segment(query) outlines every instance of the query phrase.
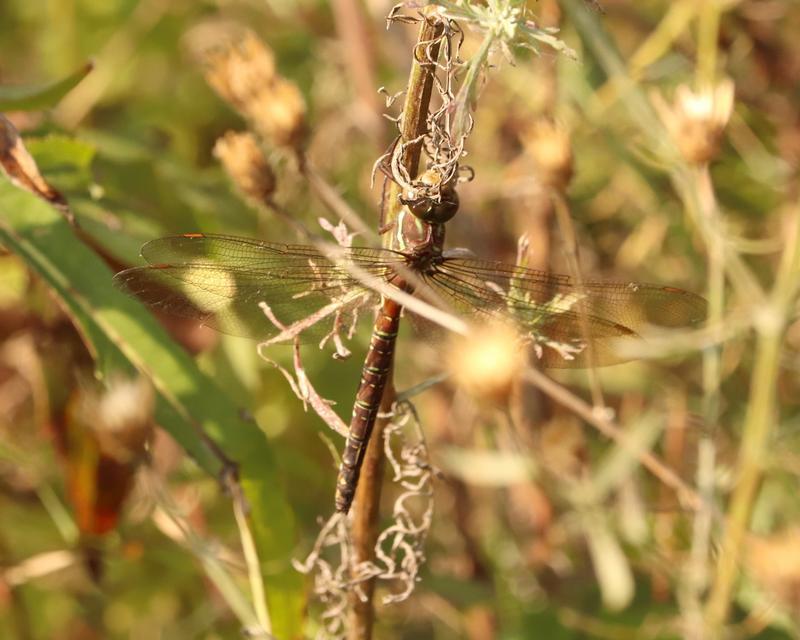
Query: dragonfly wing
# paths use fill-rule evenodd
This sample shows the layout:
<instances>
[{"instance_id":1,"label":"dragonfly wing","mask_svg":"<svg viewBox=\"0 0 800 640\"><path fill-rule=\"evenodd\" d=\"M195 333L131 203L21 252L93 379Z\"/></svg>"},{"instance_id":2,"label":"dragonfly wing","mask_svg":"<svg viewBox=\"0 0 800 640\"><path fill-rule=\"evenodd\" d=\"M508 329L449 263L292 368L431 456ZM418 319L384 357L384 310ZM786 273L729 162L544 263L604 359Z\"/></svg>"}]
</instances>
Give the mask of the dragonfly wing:
<instances>
[{"instance_id":1,"label":"dragonfly wing","mask_svg":"<svg viewBox=\"0 0 800 640\"><path fill-rule=\"evenodd\" d=\"M456 274L468 273L475 278L494 285L516 298L533 300L538 303L545 303L557 296L574 299L575 303L572 308L625 325L638 333L649 325L664 327L684 327L698 325L705 320L707 313L707 303L703 298L693 293L672 287L652 284L587 281L579 289L569 276L534 270L501 263L472 260L455 259L446 261L445 269Z\"/></svg>"},{"instance_id":2,"label":"dragonfly wing","mask_svg":"<svg viewBox=\"0 0 800 640\"><path fill-rule=\"evenodd\" d=\"M332 329L331 321L335 318L346 332L360 310L374 303L374 295L348 271L347 263L374 277L386 277L393 263L401 259L395 252L367 249L343 249L341 261L331 261L314 247L268 243L225 236L191 234L154 240L144 245L142 254L150 265L126 270L114 276L117 285L155 309L197 320L222 332L259 339L269 339L282 331L265 313L263 302L282 326L287 326L328 310L330 314L303 333L306 338L325 335Z\"/></svg>"},{"instance_id":3,"label":"dragonfly wing","mask_svg":"<svg viewBox=\"0 0 800 640\"><path fill-rule=\"evenodd\" d=\"M517 267L501 263L456 258L445 260L428 279L433 287L457 310L468 313L488 314L513 321L523 332L532 336L543 348L543 365L553 367L586 367L590 360L599 367L626 361L619 353L622 341L640 339L639 334L649 325L668 327L690 326L703 321L706 313L706 302L698 296L678 289L653 285L612 283L591 281L578 288L568 276ZM568 346L589 346L570 358L565 358L558 348L546 348L559 343Z\"/></svg>"}]
</instances>

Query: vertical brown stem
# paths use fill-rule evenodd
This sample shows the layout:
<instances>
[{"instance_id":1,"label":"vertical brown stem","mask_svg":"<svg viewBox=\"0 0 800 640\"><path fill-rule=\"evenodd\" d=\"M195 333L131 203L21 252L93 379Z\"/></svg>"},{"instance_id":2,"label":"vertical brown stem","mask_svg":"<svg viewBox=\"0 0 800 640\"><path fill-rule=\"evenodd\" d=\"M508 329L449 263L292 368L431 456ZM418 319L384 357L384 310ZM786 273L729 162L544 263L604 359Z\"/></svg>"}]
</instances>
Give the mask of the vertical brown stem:
<instances>
[{"instance_id":1,"label":"vertical brown stem","mask_svg":"<svg viewBox=\"0 0 800 640\"><path fill-rule=\"evenodd\" d=\"M375 66L376 52L363 5L360 0L333 0L332 6L346 66L357 98L372 118L369 127L377 134L380 130L382 118L380 116L381 106L378 94L375 90Z\"/></svg>"},{"instance_id":2,"label":"vertical brown stem","mask_svg":"<svg viewBox=\"0 0 800 640\"><path fill-rule=\"evenodd\" d=\"M361 470L353 511L352 532L354 551L354 565L373 559L378 532L379 509L385 457L383 451L383 432L388 422L387 418L378 417L365 454ZM374 610L373 599L376 580L372 579L362 583L361 594L355 592L351 593L351 607L348 628L348 637L352 640L361 640L371 638L374 622ZM391 372L383 396L380 409L381 416L390 412L396 395Z\"/></svg>"},{"instance_id":3,"label":"vertical brown stem","mask_svg":"<svg viewBox=\"0 0 800 640\"><path fill-rule=\"evenodd\" d=\"M442 26L437 19L426 19L433 12L425 10L426 20L422 23L413 54L414 58L408 82L405 102L400 125L400 144L416 138L426 131L426 122L433 88L434 70L430 64L421 64L420 60L426 63L425 48L442 33ZM394 224L402 206L399 200L400 187L392 181L384 194L383 209L385 217L384 225ZM401 162L411 176L417 175L422 148L422 142L409 146ZM440 46L437 42L429 47L430 58L434 60L438 58Z\"/></svg>"},{"instance_id":4,"label":"vertical brown stem","mask_svg":"<svg viewBox=\"0 0 800 640\"><path fill-rule=\"evenodd\" d=\"M551 269L552 244L554 211L552 201L545 189L537 193L521 198L515 208L515 231L519 237L526 236L528 244L527 264L530 268L546 271ZM552 415L552 407L541 393L518 381L511 405L512 420L525 432L531 433ZM553 120L555 115L558 92L557 58L553 56L542 56L534 61L535 90L540 96L537 117ZM561 12L556 0L543 0L534 6L533 2L527 3L530 9L535 10L542 24L549 27L559 27L561 20ZM524 165L530 170L531 160Z\"/></svg>"},{"instance_id":5,"label":"vertical brown stem","mask_svg":"<svg viewBox=\"0 0 800 640\"><path fill-rule=\"evenodd\" d=\"M374 558L378 529L379 506L382 487L384 459L382 433L389 419L378 417L365 455L352 512L353 524L354 565ZM433 86L433 74L435 70L431 65L421 64L420 60L425 61L424 47L442 33L442 27L438 20L426 19L421 26L414 52L414 58L409 78L401 123L400 144L416 137L425 132L426 122ZM375 615L373 600L375 583L372 579L361 584L361 594L354 592L351 596L351 607L348 623L348 640L369 640L372 636ZM398 187L393 181L385 191L382 206L385 224L395 223L401 207ZM411 145L401 161L410 176L418 174L422 145ZM390 371L381 403L381 415L388 413L393 405L396 395ZM430 47L430 57L434 59L438 57L439 48L437 44Z\"/></svg>"}]
</instances>

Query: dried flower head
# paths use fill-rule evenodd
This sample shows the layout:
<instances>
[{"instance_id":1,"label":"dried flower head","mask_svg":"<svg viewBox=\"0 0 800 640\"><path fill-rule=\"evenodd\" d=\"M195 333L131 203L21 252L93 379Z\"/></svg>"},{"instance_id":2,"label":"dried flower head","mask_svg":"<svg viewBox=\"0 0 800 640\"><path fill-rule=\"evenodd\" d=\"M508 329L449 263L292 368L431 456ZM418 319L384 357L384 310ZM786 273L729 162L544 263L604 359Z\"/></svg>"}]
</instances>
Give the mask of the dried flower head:
<instances>
[{"instance_id":1,"label":"dried flower head","mask_svg":"<svg viewBox=\"0 0 800 640\"><path fill-rule=\"evenodd\" d=\"M800 610L800 547L797 543L800 530L796 527L764 537L753 536L749 542L746 562L752 576L767 591L773 594L787 610L793 612L797 615Z\"/></svg>"},{"instance_id":2,"label":"dried flower head","mask_svg":"<svg viewBox=\"0 0 800 640\"><path fill-rule=\"evenodd\" d=\"M723 133L732 113L734 97L734 85L731 80L725 79L715 86L707 87L695 92L685 85L678 86L673 103L670 107L659 93L651 93L651 100L661 119L684 158L691 164L705 164L714 159L718 152Z\"/></svg>"},{"instance_id":3,"label":"dried flower head","mask_svg":"<svg viewBox=\"0 0 800 640\"><path fill-rule=\"evenodd\" d=\"M296 85L280 77L276 77L273 83L260 92L249 106L249 116L258 132L263 136L278 145L295 148L300 148L305 141L306 133L306 107L302 94Z\"/></svg>"},{"instance_id":4,"label":"dried flower head","mask_svg":"<svg viewBox=\"0 0 800 640\"><path fill-rule=\"evenodd\" d=\"M206 80L215 91L250 121L258 132L278 146L287 146L298 149L305 143L306 129L306 105L297 86L277 74L273 53L251 32L247 31L241 38L224 40L219 46L203 54Z\"/></svg>"},{"instance_id":5,"label":"dried flower head","mask_svg":"<svg viewBox=\"0 0 800 640\"><path fill-rule=\"evenodd\" d=\"M460 336L452 340L446 352L446 365L456 385L464 389L475 397L492 402L499 402L507 399L512 389L513 382L518 376L526 364L525 349L521 346L518 333L506 325L493 323L476 329L467 337Z\"/></svg>"},{"instance_id":6,"label":"dried flower head","mask_svg":"<svg viewBox=\"0 0 800 640\"><path fill-rule=\"evenodd\" d=\"M248 103L252 101L255 94L263 87L272 83L276 75L274 56L252 32L246 32L241 40L232 40L223 41L205 54L206 71L205 76L209 84L220 96L238 110L246 112Z\"/></svg>"},{"instance_id":7,"label":"dried flower head","mask_svg":"<svg viewBox=\"0 0 800 640\"><path fill-rule=\"evenodd\" d=\"M229 131L222 137L218 139L214 147L214 155L222 164L232 181L244 196L257 202L266 202L274 192L276 185L275 176L265 156L252 133Z\"/></svg>"},{"instance_id":8,"label":"dried flower head","mask_svg":"<svg viewBox=\"0 0 800 640\"><path fill-rule=\"evenodd\" d=\"M535 163L539 178L543 184L562 192L566 189L573 175L573 158L569 132L563 127L547 119L541 119L532 125L522 136L522 141L528 153Z\"/></svg>"}]
</instances>

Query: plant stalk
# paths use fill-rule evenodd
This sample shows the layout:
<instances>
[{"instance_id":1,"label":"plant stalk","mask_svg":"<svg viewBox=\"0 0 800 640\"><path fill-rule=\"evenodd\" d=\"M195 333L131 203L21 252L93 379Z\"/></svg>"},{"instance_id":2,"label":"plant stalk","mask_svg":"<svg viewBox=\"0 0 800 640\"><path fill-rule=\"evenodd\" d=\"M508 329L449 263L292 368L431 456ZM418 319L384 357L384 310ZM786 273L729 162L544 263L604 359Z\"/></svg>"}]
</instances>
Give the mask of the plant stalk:
<instances>
[{"instance_id":1,"label":"plant stalk","mask_svg":"<svg viewBox=\"0 0 800 640\"><path fill-rule=\"evenodd\" d=\"M738 459L738 483L731 498L713 586L706 607L706 624L709 637L720 637L729 614L750 519L765 468L770 440L779 421L775 395L784 330L797 296L800 267L800 208L796 208L793 218L790 222L791 232L782 259L774 290L755 325L758 332L755 361Z\"/></svg>"},{"instance_id":2,"label":"plant stalk","mask_svg":"<svg viewBox=\"0 0 800 640\"><path fill-rule=\"evenodd\" d=\"M354 565L374 559L378 531L379 506L383 480L384 455L383 450L383 431L390 418L380 417L389 414L396 397L391 371L382 398L380 413L367 448L352 513L353 523ZM428 8L424 13L426 19L422 22L414 52L400 128L400 139L398 144L403 144L425 133L433 86L435 67L419 63L427 57L418 50L429 47L431 59L438 59L439 44L429 44L442 34L442 25L436 19L427 19L431 12ZM372 636L375 616L374 601L375 578L361 583L359 590L352 593L348 629L348 640L369 640ZM403 204L399 202L400 189L396 182L390 182L384 193L382 205L384 227L395 223ZM408 146L401 162L410 176L416 176L419 169L422 147L422 142ZM394 234L386 234L384 244L389 247Z\"/></svg>"}]
</instances>

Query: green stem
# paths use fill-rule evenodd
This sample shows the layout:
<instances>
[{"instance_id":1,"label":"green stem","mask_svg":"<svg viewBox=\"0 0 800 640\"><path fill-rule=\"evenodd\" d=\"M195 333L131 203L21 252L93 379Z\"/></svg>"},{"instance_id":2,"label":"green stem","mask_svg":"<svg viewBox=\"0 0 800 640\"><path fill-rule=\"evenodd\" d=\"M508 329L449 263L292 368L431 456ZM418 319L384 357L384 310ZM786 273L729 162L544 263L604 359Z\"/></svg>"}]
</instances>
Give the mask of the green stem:
<instances>
[{"instance_id":1,"label":"green stem","mask_svg":"<svg viewBox=\"0 0 800 640\"><path fill-rule=\"evenodd\" d=\"M719 419L719 392L721 380L720 346L715 344L706 348L703 353L703 418L708 430L698 444L698 465L697 476L698 490L705 504L712 505L714 498L714 471L716 454L713 436ZM681 583L681 598L687 632L692 638L702 638L703 630L701 595L708 583L708 557L713 515L710 509L701 509L696 513L693 523L691 552L686 573L686 580ZM716 327L721 326L724 310L724 293L725 279L723 239L718 236L712 236L717 240L708 244L708 264L707 295L709 302L708 326ZM691 170L691 184L698 207L698 215L704 219L709 228L719 229L719 213L708 164Z\"/></svg>"},{"instance_id":2,"label":"green stem","mask_svg":"<svg viewBox=\"0 0 800 640\"><path fill-rule=\"evenodd\" d=\"M705 1L699 11L698 22L698 37L696 77L698 87L709 86L713 85L716 74L717 56L717 47L720 19L719 3L715 1Z\"/></svg>"},{"instance_id":3,"label":"green stem","mask_svg":"<svg viewBox=\"0 0 800 640\"><path fill-rule=\"evenodd\" d=\"M793 228L784 252L774 290L756 322L757 333L756 356L738 460L738 483L731 498L713 586L706 608L707 630L711 637L721 637L721 633L729 614L738 572L738 567L751 515L764 470L770 440L778 421L775 392L780 363L783 333L797 295L800 272L800 210L791 221Z\"/></svg>"}]
</instances>

